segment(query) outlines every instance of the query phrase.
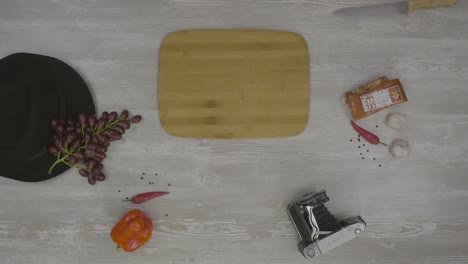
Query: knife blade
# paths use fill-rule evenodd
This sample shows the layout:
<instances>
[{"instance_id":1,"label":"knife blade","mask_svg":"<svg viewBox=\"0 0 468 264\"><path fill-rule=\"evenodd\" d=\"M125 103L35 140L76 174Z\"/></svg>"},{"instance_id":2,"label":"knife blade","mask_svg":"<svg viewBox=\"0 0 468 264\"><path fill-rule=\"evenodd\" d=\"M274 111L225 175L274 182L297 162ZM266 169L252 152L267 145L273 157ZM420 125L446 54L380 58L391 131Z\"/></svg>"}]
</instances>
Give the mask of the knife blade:
<instances>
[{"instance_id":1,"label":"knife blade","mask_svg":"<svg viewBox=\"0 0 468 264\"><path fill-rule=\"evenodd\" d=\"M400 1L393 3L387 3L370 5L345 8L334 11L333 13L337 15L345 18L362 19L371 19L378 18L382 19L387 18L392 18L404 16L408 15L408 1Z\"/></svg>"}]
</instances>

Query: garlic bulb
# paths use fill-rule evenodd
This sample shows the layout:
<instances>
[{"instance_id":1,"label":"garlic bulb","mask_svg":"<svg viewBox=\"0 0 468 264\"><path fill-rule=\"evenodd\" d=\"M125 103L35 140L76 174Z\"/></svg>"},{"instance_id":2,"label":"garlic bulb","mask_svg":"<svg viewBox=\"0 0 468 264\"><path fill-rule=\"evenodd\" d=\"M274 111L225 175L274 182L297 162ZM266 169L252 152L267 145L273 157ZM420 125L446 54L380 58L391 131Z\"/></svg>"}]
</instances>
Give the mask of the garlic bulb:
<instances>
[{"instance_id":1,"label":"garlic bulb","mask_svg":"<svg viewBox=\"0 0 468 264\"><path fill-rule=\"evenodd\" d=\"M408 141L402 139L398 139L394 141L393 141L390 147L390 151L393 156L398 158L401 157L406 157L409 155L410 151L410 146L408 142Z\"/></svg>"},{"instance_id":2,"label":"garlic bulb","mask_svg":"<svg viewBox=\"0 0 468 264\"><path fill-rule=\"evenodd\" d=\"M396 129L400 129L404 127L409 123L405 114L397 113L392 113L387 116L386 124L390 127Z\"/></svg>"}]
</instances>

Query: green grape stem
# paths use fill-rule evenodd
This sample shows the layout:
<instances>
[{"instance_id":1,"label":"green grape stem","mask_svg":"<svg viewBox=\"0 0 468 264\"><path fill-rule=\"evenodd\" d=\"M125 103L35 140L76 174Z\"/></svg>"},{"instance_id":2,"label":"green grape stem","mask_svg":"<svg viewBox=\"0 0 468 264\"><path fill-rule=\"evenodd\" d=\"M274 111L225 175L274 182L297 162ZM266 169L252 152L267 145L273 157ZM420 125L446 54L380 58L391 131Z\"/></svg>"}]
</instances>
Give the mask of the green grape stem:
<instances>
[{"instance_id":1,"label":"green grape stem","mask_svg":"<svg viewBox=\"0 0 468 264\"><path fill-rule=\"evenodd\" d=\"M84 166L79 166L73 165L66 161L64 161L62 162L72 168L75 168L79 170L82 169L84 170L89 174L92 172L89 170Z\"/></svg>"},{"instance_id":2,"label":"green grape stem","mask_svg":"<svg viewBox=\"0 0 468 264\"><path fill-rule=\"evenodd\" d=\"M71 153L67 152L63 157L60 157L60 152L57 156L57 159L49 169L48 172L48 174L51 174L53 169L54 169L55 166L61 162L64 162L69 155L70 157Z\"/></svg>"},{"instance_id":3,"label":"green grape stem","mask_svg":"<svg viewBox=\"0 0 468 264\"><path fill-rule=\"evenodd\" d=\"M77 166L70 164L67 160L68 157L73 154L75 150L73 149L72 148L69 152L68 149L65 149L66 153L63 157L60 157L60 152L57 156L57 160L54 163L49 169L48 174L51 174L54 167L61 162L62 163L66 164L67 166L79 169L83 169L89 173L91 172L86 168L83 166Z\"/></svg>"},{"instance_id":4,"label":"green grape stem","mask_svg":"<svg viewBox=\"0 0 468 264\"><path fill-rule=\"evenodd\" d=\"M48 174L51 174L56 165L60 164L58 163L63 163L70 167L76 168L79 169L84 169L87 173L91 173L88 169L83 166L78 166L70 164L67 160L68 157L74 153L77 150L73 149L68 150L68 148L66 144L64 147L65 153L64 157L63 155L62 157L60 151L58 152L56 161L52 164L48 171ZM92 135L94 136L99 135L105 131L110 128L113 128L123 121L131 121L131 118L127 117L118 117L116 120L112 121L108 121L104 127L100 129L96 127L90 126L92 131ZM86 149L86 142L84 142L84 133L85 135L84 127L85 126L81 125L82 145L77 149Z\"/></svg>"},{"instance_id":5,"label":"green grape stem","mask_svg":"<svg viewBox=\"0 0 468 264\"><path fill-rule=\"evenodd\" d=\"M115 126L122 121L128 121L132 120L129 118L121 117L117 119L116 120L107 122L106 126L100 129L97 129L95 132L93 129L93 135L98 135L105 131L106 130L110 128L116 127Z\"/></svg>"}]
</instances>

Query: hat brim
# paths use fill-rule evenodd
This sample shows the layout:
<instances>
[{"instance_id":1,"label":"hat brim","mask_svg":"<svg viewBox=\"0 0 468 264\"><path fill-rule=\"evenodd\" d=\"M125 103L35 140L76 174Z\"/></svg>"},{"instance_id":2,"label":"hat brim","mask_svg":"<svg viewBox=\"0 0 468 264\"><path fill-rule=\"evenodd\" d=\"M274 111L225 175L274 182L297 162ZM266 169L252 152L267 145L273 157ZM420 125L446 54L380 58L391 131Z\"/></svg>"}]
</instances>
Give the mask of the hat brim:
<instances>
[{"instance_id":1,"label":"hat brim","mask_svg":"<svg viewBox=\"0 0 468 264\"><path fill-rule=\"evenodd\" d=\"M16 53L2 59L27 60L30 64L32 60L35 65L32 67L37 67L43 71L51 81L55 87L54 89L59 89L65 101L65 109L60 110L63 112L57 111L55 117L77 117L79 113L95 113L95 108L92 96L88 87L85 82L75 70L65 63L55 58L41 55L25 53ZM0 163L6 163L0 166L0 176L20 181L29 182L37 182L47 180L57 176L69 169L66 165L62 164L57 165L53 170L51 174L48 173L50 166L55 162L56 158L45 150L51 139L43 143L43 147L41 152L26 160L10 160ZM50 120L41 120L39 129L43 129L50 130Z\"/></svg>"}]
</instances>

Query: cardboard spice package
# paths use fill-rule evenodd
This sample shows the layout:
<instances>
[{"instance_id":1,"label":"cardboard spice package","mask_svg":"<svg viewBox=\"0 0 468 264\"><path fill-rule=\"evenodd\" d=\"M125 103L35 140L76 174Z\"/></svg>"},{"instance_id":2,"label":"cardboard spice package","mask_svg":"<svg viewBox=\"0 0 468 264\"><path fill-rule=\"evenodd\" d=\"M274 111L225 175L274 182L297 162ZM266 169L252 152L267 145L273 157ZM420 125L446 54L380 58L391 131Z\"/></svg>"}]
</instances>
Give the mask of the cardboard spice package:
<instances>
[{"instance_id":1,"label":"cardboard spice package","mask_svg":"<svg viewBox=\"0 0 468 264\"><path fill-rule=\"evenodd\" d=\"M383 76L345 94L345 101L350 111L353 120L359 120L389 107L408 101L408 99L401 83L398 79L388 80L388 77Z\"/></svg>"}]
</instances>

